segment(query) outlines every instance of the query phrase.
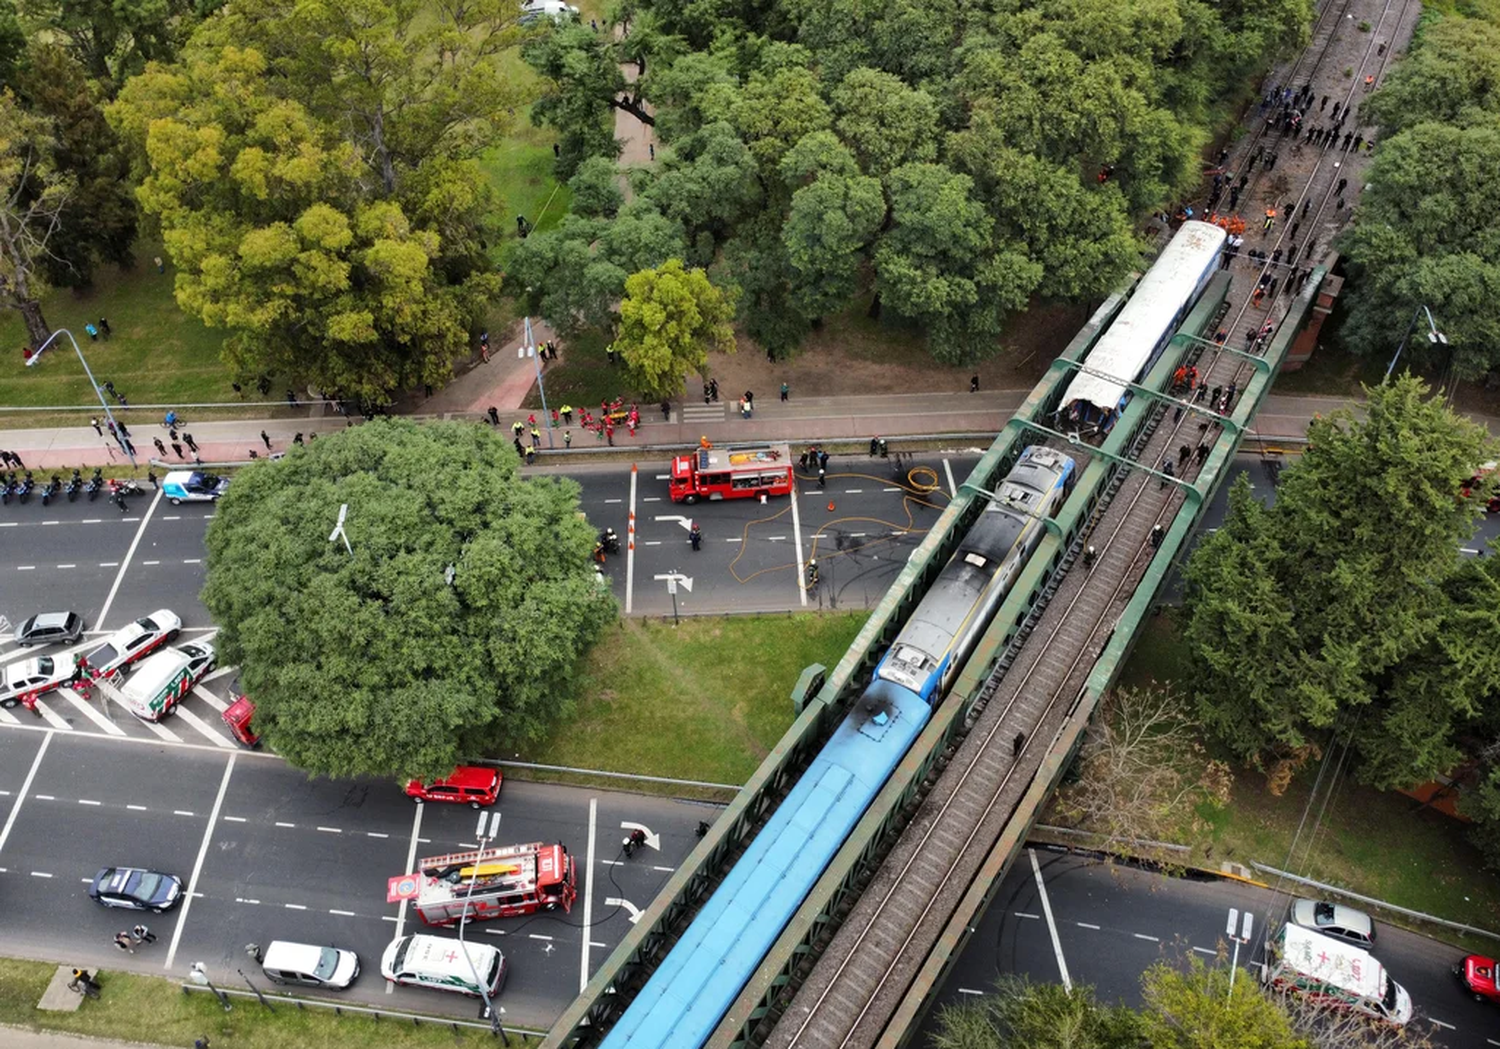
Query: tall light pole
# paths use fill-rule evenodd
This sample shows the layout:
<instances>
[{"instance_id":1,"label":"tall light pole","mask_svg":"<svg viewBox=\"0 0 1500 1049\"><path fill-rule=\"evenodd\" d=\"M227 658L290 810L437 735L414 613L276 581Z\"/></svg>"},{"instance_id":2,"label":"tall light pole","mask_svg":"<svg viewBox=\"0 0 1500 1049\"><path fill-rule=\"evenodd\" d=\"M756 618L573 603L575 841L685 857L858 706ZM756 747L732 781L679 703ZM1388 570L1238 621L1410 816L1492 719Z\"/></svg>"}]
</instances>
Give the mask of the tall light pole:
<instances>
[{"instance_id":1,"label":"tall light pole","mask_svg":"<svg viewBox=\"0 0 1500 1049\"><path fill-rule=\"evenodd\" d=\"M1419 304L1414 311L1408 327L1387 369L1383 382L1388 381L1415 327L1419 315L1425 313L1429 328L1428 337L1430 343L1447 345L1448 341L1446 336L1438 330L1429 309L1424 305Z\"/></svg>"},{"instance_id":2,"label":"tall light pole","mask_svg":"<svg viewBox=\"0 0 1500 1049\"><path fill-rule=\"evenodd\" d=\"M508 1037L500 1020L499 1010L491 999L487 983L480 976L464 941L465 929L470 920L470 911L472 894L478 871L470 880L465 897L465 905L458 924L458 941L463 948L462 952L468 963L476 985L479 989L491 1022L492 1033L499 1033L505 1046L509 1046ZM488 837L481 833L478 837L479 848L476 853L475 866L479 866L483 851L489 842L498 836L498 827L501 814L497 811L492 814L493 818L487 825L491 833Z\"/></svg>"},{"instance_id":3,"label":"tall light pole","mask_svg":"<svg viewBox=\"0 0 1500 1049\"><path fill-rule=\"evenodd\" d=\"M36 360L46 348L52 344L60 335L65 335L72 344L107 418L112 425L111 430L117 443L130 460L132 466L138 465L130 443L120 434L119 425L114 418L103 392L95 380L80 347L68 329L57 329L35 352L31 360Z\"/></svg>"},{"instance_id":4,"label":"tall light pole","mask_svg":"<svg viewBox=\"0 0 1500 1049\"><path fill-rule=\"evenodd\" d=\"M555 439L549 411L547 405L539 352L533 341L533 335L529 316L525 316L524 321L524 349L532 357L535 368L538 387L542 403L544 418L547 430L549 449L555 449Z\"/></svg>"}]
</instances>

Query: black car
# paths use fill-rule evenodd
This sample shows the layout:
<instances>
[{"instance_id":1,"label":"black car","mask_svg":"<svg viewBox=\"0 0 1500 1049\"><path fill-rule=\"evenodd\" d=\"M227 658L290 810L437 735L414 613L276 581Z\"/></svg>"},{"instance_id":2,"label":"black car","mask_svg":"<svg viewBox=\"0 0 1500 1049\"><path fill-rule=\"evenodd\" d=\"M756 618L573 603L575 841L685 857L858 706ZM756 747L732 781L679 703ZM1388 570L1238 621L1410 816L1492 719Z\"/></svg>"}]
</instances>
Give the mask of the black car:
<instances>
[{"instance_id":1,"label":"black car","mask_svg":"<svg viewBox=\"0 0 1500 1049\"><path fill-rule=\"evenodd\" d=\"M73 612L55 612L34 615L16 627L15 640L19 647L65 643L76 643L82 635L85 627L82 617Z\"/></svg>"},{"instance_id":2,"label":"black car","mask_svg":"<svg viewBox=\"0 0 1500 1049\"><path fill-rule=\"evenodd\" d=\"M89 887L89 897L107 907L164 912L175 906L182 899L182 881L174 875L139 868L121 867L110 867L99 870Z\"/></svg>"}]
</instances>

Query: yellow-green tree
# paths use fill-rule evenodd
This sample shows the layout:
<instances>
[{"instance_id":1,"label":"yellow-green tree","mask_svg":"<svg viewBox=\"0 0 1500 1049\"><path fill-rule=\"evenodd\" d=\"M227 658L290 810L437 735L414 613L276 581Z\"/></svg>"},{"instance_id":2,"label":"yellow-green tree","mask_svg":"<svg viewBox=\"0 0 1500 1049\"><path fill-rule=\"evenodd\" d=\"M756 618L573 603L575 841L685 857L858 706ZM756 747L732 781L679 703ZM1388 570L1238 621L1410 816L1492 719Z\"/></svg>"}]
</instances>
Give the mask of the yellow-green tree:
<instances>
[{"instance_id":1,"label":"yellow-green tree","mask_svg":"<svg viewBox=\"0 0 1500 1049\"><path fill-rule=\"evenodd\" d=\"M709 351L732 352L735 346L731 322L734 307L733 294L714 286L702 269L686 269L679 259L670 259L661 266L632 274L625 282L626 296L620 307L620 329L615 345L627 366L632 386L650 396L671 396L682 392L687 371L703 371Z\"/></svg>"}]
</instances>

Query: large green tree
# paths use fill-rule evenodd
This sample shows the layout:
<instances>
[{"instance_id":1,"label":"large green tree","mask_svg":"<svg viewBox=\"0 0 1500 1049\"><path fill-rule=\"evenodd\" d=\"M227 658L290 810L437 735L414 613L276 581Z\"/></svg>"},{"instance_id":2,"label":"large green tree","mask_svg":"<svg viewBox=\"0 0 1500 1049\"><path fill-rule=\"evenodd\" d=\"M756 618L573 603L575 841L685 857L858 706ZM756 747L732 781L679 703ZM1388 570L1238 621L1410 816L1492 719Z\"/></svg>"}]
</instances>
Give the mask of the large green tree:
<instances>
[{"instance_id":1,"label":"large green tree","mask_svg":"<svg viewBox=\"0 0 1500 1049\"><path fill-rule=\"evenodd\" d=\"M24 108L9 89L0 89L0 306L20 313L32 348L41 346L52 334L39 301L46 288L45 271L53 259L50 248L61 227L61 218L76 190L76 178L57 166L57 145L53 122Z\"/></svg>"},{"instance_id":2,"label":"large green tree","mask_svg":"<svg viewBox=\"0 0 1500 1049\"><path fill-rule=\"evenodd\" d=\"M445 381L471 330L500 286L485 249L498 208L475 158L503 131L518 93L504 75L499 53L515 37L518 14L513 0L427 5L375 0L358 5L245 0L201 26L177 66L154 66L130 82L108 113L138 159L141 207L160 222L167 249L177 267L177 302L211 326L229 329L225 356L237 374L280 373L319 386L382 401L400 387Z\"/></svg>"},{"instance_id":3,"label":"large green tree","mask_svg":"<svg viewBox=\"0 0 1500 1049\"><path fill-rule=\"evenodd\" d=\"M594 533L578 513L578 488L571 480L518 478L514 451L505 439L483 426L379 421L329 436L237 475L207 534L208 568L203 600L221 629L215 641L224 659L239 666L244 688L256 703L256 723L276 751L300 768L329 777L442 775L463 759L492 753L502 744L537 740L567 712L577 660L616 613L613 598L598 584L589 559ZM345 505L344 542L328 538Z\"/></svg>"},{"instance_id":4,"label":"large green tree","mask_svg":"<svg viewBox=\"0 0 1500 1049\"><path fill-rule=\"evenodd\" d=\"M1419 380L1406 378L1368 390L1362 417L1344 409L1309 424L1309 447L1295 466L1284 472L1273 509L1259 507L1243 485L1233 493L1227 525L1201 542L1186 568L1185 637L1193 663L1200 711L1206 724L1242 759L1266 761L1302 750L1336 732L1360 747L1363 776L1382 785L1417 782L1439 771L1452 753L1445 745L1473 714L1476 681L1492 680L1493 593L1487 577L1465 581L1455 550L1473 534L1480 495L1460 499L1457 487L1493 450L1484 430L1448 410ZM1440 690L1430 686L1446 673L1455 679Z\"/></svg>"},{"instance_id":5,"label":"large green tree","mask_svg":"<svg viewBox=\"0 0 1500 1049\"><path fill-rule=\"evenodd\" d=\"M734 344L730 320L733 314L733 293L715 287L702 269L685 269L680 260L670 258L662 266L632 274L625 283L626 298L621 302L619 334L615 345L626 365L632 387L652 396L673 396L683 392L686 372L703 372L708 351L733 352Z\"/></svg>"},{"instance_id":6,"label":"large green tree","mask_svg":"<svg viewBox=\"0 0 1500 1049\"><path fill-rule=\"evenodd\" d=\"M83 66L88 76L111 98L130 77L142 71L149 61L170 62L199 20L219 7L216 0L32 0L18 0L22 21L40 37L60 44Z\"/></svg>"},{"instance_id":7,"label":"large green tree","mask_svg":"<svg viewBox=\"0 0 1500 1049\"><path fill-rule=\"evenodd\" d=\"M944 1007L939 1015L939 1028L931 1040L936 1049L1008 1049L1025 1046L1029 1049L1137 1049L1143 1044L1141 1020L1127 1007L1100 1003L1089 986L1078 986L1069 991L1059 984L1031 982L1023 977L1006 975L997 980L994 992L962 1004Z\"/></svg>"}]
</instances>

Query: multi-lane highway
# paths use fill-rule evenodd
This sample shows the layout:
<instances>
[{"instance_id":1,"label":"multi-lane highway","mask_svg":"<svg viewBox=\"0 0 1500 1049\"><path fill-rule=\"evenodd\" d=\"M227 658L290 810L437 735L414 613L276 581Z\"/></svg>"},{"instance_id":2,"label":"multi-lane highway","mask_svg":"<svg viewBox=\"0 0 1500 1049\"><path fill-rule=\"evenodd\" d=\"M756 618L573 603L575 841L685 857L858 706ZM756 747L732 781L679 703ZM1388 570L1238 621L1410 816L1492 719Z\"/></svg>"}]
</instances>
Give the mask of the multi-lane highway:
<instances>
[{"instance_id":1,"label":"multi-lane highway","mask_svg":"<svg viewBox=\"0 0 1500 1049\"><path fill-rule=\"evenodd\" d=\"M1037 981L1093 986L1100 1001L1142 1005L1140 975L1157 960L1178 961L1193 952L1212 962L1221 948L1233 952L1225 936L1230 908L1236 909L1239 929L1247 912L1253 917L1251 942L1240 948L1241 978L1256 979L1263 954L1262 937L1283 922L1292 896L1217 877L1174 878L1120 864L1035 847L1021 853L934 1000L941 1005L991 992L997 974L1021 973ZM1413 997L1416 1029L1430 1032L1435 1043L1453 1049L1489 1049L1500 1044L1500 1009L1474 1001L1463 992L1449 970L1465 952L1378 921L1375 955ZM936 1006L924 1019L916 1045L925 1045L938 1026Z\"/></svg>"}]
</instances>

